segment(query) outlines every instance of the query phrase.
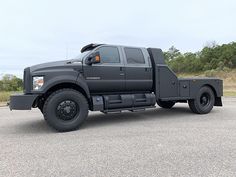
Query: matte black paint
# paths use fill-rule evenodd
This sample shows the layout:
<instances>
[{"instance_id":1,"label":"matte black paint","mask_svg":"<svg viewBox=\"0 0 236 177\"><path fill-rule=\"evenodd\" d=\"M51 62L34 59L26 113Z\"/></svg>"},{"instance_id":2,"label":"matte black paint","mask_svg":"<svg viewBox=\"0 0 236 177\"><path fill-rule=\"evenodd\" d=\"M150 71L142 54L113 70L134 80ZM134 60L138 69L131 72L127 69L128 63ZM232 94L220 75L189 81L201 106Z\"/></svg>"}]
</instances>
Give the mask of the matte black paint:
<instances>
[{"instance_id":1,"label":"matte black paint","mask_svg":"<svg viewBox=\"0 0 236 177\"><path fill-rule=\"evenodd\" d=\"M30 109L33 105L37 107L37 100L47 93L52 88L56 87L60 84L72 84L82 90L91 105L89 109L96 111L106 111L120 109L134 109L137 107L149 107L155 105L155 100L182 102L190 99L194 99L200 88L206 85L212 88L216 98L216 106L222 106L221 97L223 94L223 81L218 79L206 78L192 78L186 79L178 78L165 63L163 54L161 49L151 48L139 48L142 52L145 63L141 64L137 63L128 64L125 53L124 46L102 45L97 45L89 45L83 48L82 51L90 51L90 54L99 51L99 47L108 46L117 47L120 55L120 63L103 63L101 57L101 63L94 64L90 65L86 64L86 57L81 60L83 61L73 61L67 60L63 61L46 63L33 66L24 70L24 95L11 96L10 101L10 109ZM44 76L45 81L43 87L39 90L36 91L32 90L32 76Z\"/></svg>"},{"instance_id":2,"label":"matte black paint","mask_svg":"<svg viewBox=\"0 0 236 177\"><path fill-rule=\"evenodd\" d=\"M20 110L30 110L32 106L34 101L38 96L39 95L36 94L32 95L12 95L10 98L10 106L9 104L10 110L15 110L13 109Z\"/></svg>"}]
</instances>

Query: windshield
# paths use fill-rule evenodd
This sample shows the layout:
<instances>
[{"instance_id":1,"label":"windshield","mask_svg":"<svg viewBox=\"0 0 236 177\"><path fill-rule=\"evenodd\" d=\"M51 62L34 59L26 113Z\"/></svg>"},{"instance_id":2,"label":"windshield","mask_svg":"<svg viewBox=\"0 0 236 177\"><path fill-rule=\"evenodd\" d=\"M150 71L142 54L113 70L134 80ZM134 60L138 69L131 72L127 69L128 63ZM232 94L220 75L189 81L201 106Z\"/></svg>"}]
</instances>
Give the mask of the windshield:
<instances>
[{"instance_id":1,"label":"windshield","mask_svg":"<svg viewBox=\"0 0 236 177\"><path fill-rule=\"evenodd\" d=\"M81 52L78 56L77 55L74 59L82 61L83 58L88 55L91 51L86 51L82 53Z\"/></svg>"}]
</instances>

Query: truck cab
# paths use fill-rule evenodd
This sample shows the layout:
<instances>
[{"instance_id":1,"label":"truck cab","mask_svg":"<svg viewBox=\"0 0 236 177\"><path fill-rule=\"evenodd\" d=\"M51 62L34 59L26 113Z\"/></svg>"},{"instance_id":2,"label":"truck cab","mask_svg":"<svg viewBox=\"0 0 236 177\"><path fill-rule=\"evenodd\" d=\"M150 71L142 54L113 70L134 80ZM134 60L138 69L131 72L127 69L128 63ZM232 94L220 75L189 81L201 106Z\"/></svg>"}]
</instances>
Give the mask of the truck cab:
<instances>
[{"instance_id":1,"label":"truck cab","mask_svg":"<svg viewBox=\"0 0 236 177\"><path fill-rule=\"evenodd\" d=\"M92 94L103 93L107 93L124 92L122 93L131 92L147 92L151 91L153 86L152 73L152 67L151 63L150 58L147 52L144 48L125 47L119 46L105 45L101 45L94 49L91 53L99 53L100 59L99 63L94 63L88 64L89 57L85 58L83 63L83 67L84 77L88 85L89 89Z\"/></svg>"},{"instance_id":2,"label":"truck cab","mask_svg":"<svg viewBox=\"0 0 236 177\"><path fill-rule=\"evenodd\" d=\"M88 115L88 110L93 111L99 111L106 113L127 110L131 111L142 110L149 108L154 108L157 103L161 108L171 109L176 102L188 103L190 108L194 113L203 114L209 113L214 106L222 106L221 96L223 95L223 81L215 78L178 78L173 72L165 63L163 54L161 49L155 48L148 48L101 44L89 44L82 48L79 56L71 60L46 63L29 67L24 70L24 94L20 95L12 95L10 99L10 110L27 110L33 108L39 108L48 124L59 131L68 131L76 129L81 125Z\"/></svg>"}]
</instances>

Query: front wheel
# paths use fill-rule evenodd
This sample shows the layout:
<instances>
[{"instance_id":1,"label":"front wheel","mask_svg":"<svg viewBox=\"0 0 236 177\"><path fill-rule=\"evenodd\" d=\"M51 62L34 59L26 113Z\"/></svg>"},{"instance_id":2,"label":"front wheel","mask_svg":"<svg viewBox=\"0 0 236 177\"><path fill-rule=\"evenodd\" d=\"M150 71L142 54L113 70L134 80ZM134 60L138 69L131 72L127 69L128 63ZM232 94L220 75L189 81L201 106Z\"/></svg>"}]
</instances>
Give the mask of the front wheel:
<instances>
[{"instance_id":1,"label":"front wheel","mask_svg":"<svg viewBox=\"0 0 236 177\"><path fill-rule=\"evenodd\" d=\"M212 110L215 103L215 96L211 88L206 86L203 86L199 91L195 99L189 100L188 102L189 106L192 111L193 112L199 114L206 114L210 112Z\"/></svg>"},{"instance_id":2,"label":"front wheel","mask_svg":"<svg viewBox=\"0 0 236 177\"><path fill-rule=\"evenodd\" d=\"M71 131L76 129L81 125L88 115L88 103L86 98L79 92L75 90L71 89L61 89L51 94L47 99L45 103L43 108L43 112L46 122L52 127L58 131Z\"/></svg>"}]
</instances>

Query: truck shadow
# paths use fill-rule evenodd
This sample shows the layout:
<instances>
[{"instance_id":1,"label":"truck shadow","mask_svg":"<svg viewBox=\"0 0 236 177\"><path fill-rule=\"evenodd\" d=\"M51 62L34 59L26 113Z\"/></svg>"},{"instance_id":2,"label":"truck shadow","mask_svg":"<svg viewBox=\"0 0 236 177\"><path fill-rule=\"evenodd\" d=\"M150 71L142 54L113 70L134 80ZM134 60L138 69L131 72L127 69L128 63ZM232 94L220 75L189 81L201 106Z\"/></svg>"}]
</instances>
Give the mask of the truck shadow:
<instances>
[{"instance_id":1,"label":"truck shadow","mask_svg":"<svg viewBox=\"0 0 236 177\"><path fill-rule=\"evenodd\" d=\"M87 119L80 129L95 128L95 127L112 125L118 123L125 123L141 121L159 120L162 119L176 119L185 117L188 118L192 113L188 107L175 107L171 109L169 109L157 108L144 111L136 112L128 112L116 113L102 114L104 113L96 114L91 114Z\"/></svg>"},{"instance_id":2,"label":"truck shadow","mask_svg":"<svg viewBox=\"0 0 236 177\"><path fill-rule=\"evenodd\" d=\"M18 134L42 134L55 133L56 131L47 125L47 124L43 118L38 119L38 117L36 120L36 118L33 120L31 120L14 126L14 130L13 131Z\"/></svg>"},{"instance_id":3,"label":"truck shadow","mask_svg":"<svg viewBox=\"0 0 236 177\"><path fill-rule=\"evenodd\" d=\"M163 119L171 119L186 118L186 119L191 115L193 115L189 109L188 107L175 107L171 109L164 109L160 108L150 109L145 111L135 112L109 113L111 114L95 113L90 113L84 124L79 128L84 130L92 128L97 128L107 126L114 125L118 123L125 123L144 121L151 121L156 120L158 123L158 120ZM22 133L29 134L43 134L54 133L58 132L56 131L47 125L43 118L41 119L34 118L34 119L25 122L14 126L14 132L22 134Z\"/></svg>"}]
</instances>

